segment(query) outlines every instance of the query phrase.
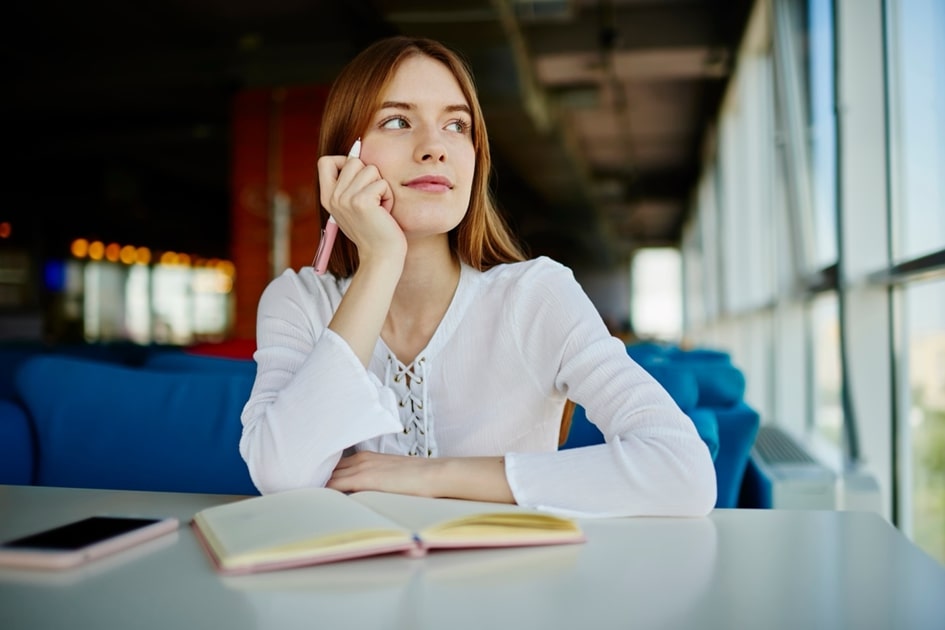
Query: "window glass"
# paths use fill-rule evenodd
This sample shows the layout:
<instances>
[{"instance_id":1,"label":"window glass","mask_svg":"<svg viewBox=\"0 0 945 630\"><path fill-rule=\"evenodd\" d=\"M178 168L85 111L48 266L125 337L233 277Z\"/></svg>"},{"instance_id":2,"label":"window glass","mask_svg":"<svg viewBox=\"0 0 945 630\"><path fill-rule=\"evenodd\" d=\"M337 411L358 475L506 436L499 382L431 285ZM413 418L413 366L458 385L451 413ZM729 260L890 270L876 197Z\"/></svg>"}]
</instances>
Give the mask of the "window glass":
<instances>
[{"instance_id":1,"label":"window glass","mask_svg":"<svg viewBox=\"0 0 945 630\"><path fill-rule=\"evenodd\" d=\"M703 255L704 308L707 318L711 320L718 317L722 310L721 300L723 281L723 268L720 251L722 247L719 212L719 183L722 164L717 164L706 176L703 187L700 188L700 213L701 239Z\"/></svg>"},{"instance_id":2,"label":"window glass","mask_svg":"<svg viewBox=\"0 0 945 630\"><path fill-rule=\"evenodd\" d=\"M230 318L229 300L232 287L232 279L221 270L215 267L194 268L192 278L193 300L193 329L196 336L202 340L222 339L229 326Z\"/></svg>"},{"instance_id":3,"label":"window glass","mask_svg":"<svg viewBox=\"0 0 945 630\"><path fill-rule=\"evenodd\" d=\"M704 292L704 257L702 251L701 236L698 213L684 229L682 266L683 280L683 330L688 333L697 328L702 328L706 323Z\"/></svg>"},{"instance_id":4,"label":"window glass","mask_svg":"<svg viewBox=\"0 0 945 630\"><path fill-rule=\"evenodd\" d=\"M892 182L894 209L894 256L898 261L911 259L945 248L945 150L945 62L945 4L939 0L900 0L890 4L890 46L889 55Z\"/></svg>"},{"instance_id":5,"label":"window glass","mask_svg":"<svg viewBox=\"0 0 945 630\"><path fill-rule=\"evenodd\" d=\"M92 261L84 268L85 300L83 312L84 316L84 336L87 341L110 341L123 339L127 337L125 304L127 271L124 266L105 261Z\"/></svg>"},{"instance_id":6,"label":"window glass","mask_svg":"<svg viewBox=\"0 0 945 630\"><path fill-rule=\"evenodd\" d=\"M834 26L831 0L810 0L808 5L807 70L809 143L813 213L816 248L816 263L821 268L833 264L837 259L836 198L837 169L836 164L836 131L834 93L834 59L833 48Z\"/></svg>"},{"instance_id":7,"label":"window glass","mask_svg":"<svg viewBox=\"0 0 945 630\"><path fill-rule=\"evenodd\" d=\"M810 308L811 336L812 345L810 355L812 386L812 415L815 432L841 449L843 417L841 391L840 330L838 303L836 293L826 293L820 295L812 301Z\"/></svg>"},{"instance_id":8,"label":"window glass","mask_svg":"<svg viewBox=\"0 0 945 630\"><path fill-rule=\"evenodd\" d=\"M150 289L150 268L145 265L133 265L128 268L127 275L125 302L126 316L126 326L128 339L141 344L148 344L151 340L151 312Z\"/></svg>"},{"instance_id":9,"label":"window glass","mask_svg":"<svg viewBox=\"0 0 945 630\"><path fill-rule=\"evenodd\" d=\"M910 518L913 540L945 565L945 278L930 282L916 283L903 290L904 348L908 361L899 368L906 370L903 380L907 384L908 412L904 421L908 456L906 466L909 486L906 490L911 500Z\"/></svg>"},{"instance_id":10,"label":"window glass","mask_svg":"<svg viewBox=\"0 0 945 630\"><path fill-rule=\"evenodd\" d=\"M159 343L180 344L189 344L193 338L193 293L191 289L191 268L183 266L158 264L153 269L153 330L154 340Z\"/></svg>"},{"instance_id":11,"label":"window glass","mask_svg":"<svg viewBox=\"0 0 945 630\"><path fill-rule=\"evenodd\" d=\"M719 128L719 174L717 191L719 200L718 213L719 234L721 247L717 250L722 273L721 293L723 308L728 311L736 311L744 306L745 286L745 266L741 261L744 251L744 231L745 227L742 215L745 204L743 200L746 166L744 162L746 158L742 130L739 125L739 120L735 115L735 109L724 113Z\"/></svg>"},{"instance_id":12,"label":"window glass","mask_svg":"<svg viewBox=\"0 0 945 630\"><path fill-rule=\"evenodd\" d=\"M673 248L645 248L637 252L634 256L632 264L631 296L633 328L636 336L669 340L679 340L682 330L682 301L681 260L679 251Z\"/></svg>"}]
</instances>

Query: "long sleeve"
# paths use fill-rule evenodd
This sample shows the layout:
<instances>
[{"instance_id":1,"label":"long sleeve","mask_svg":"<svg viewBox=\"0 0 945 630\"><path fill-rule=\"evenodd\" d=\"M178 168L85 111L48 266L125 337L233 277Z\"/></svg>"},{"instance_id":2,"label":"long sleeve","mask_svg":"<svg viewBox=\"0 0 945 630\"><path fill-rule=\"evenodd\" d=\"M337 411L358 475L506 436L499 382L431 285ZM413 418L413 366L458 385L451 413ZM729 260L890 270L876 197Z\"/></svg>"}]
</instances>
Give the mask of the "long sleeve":
<instances>
[{"instance_id":1,"label":"long sleeve","mask_svg":"<svg viewBox=\"0 0 945 630\"><path fill-rule=\"evenodd\" d=\"M240 450L255 485L263 493L304 486L324 486L345 448L373 437L401 429L395 397L374 374L367 372L344 341L325 326L342 294L332 278L307 286L302 276L287 271L267 286L259 302L257 325L257 376L249 399L242 412L243 432L240 443Z\"/></svg>"},{"instance_id":2,"label":"long sleeve","mask_svg":"<svg viewBox=\"0 0 945 630\"><path fill-rule=\"evenodd\" d=\"M531 287L528 299L517 300L507 312L508 327L519 332L520 349L538 384L559 391L585 408L589 419L596 424L605 437L605 444L558 452L512 452L506 456L506 473L516 499L519 504L582 515L704 515L712 509L716 496L715 473L710 454L690 421L660 385L627 355L623 342L611 336L589 299L567 269L551 262L533 267L519 282Z\"/></svg>"},{"instance_id":3,"label":"long sleeve","mask_svg":"<svg viewBox=\"0 0 945 630\"><path fill-rule=\"evenodd\" d=\"M568 269L544 257L479 272L464 266L454 299L432 338L411 366L401 364L380 338L366 370L347 344L326 327L345 290L344 281L312 273L287 271L268 286L259 303L257 329L257 378L242 415L243 431L239 449L260 492L324 485L347 448L405 455L417 453L418 431L423 457L505 456L507 477L517 503L580 516L701 515L710 511L715 501L715 479L711 456L692 424L660 385L627 356L623 344L610 335L594 307ZM582 405L606 437L606 444L567 451L556 450L562 405L567 397ZM412 379L396 378L405 369L415 375Z\"/></svg>"}]
</instances>

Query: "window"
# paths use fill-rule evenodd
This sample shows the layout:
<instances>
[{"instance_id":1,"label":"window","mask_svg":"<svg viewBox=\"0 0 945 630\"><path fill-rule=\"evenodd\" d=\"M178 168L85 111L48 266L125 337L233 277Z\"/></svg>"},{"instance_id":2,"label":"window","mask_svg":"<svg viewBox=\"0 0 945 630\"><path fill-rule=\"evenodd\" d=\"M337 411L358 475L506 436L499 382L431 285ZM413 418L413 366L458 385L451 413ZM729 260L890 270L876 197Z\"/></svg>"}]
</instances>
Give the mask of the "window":
<instances>
[{"instance_id":1,"label":"window","mask_svg":"<svg viewBox=\"0 0 945 630\"><path fill-rule=\"evenodd\" d=\"M945 4L937 0L901 0L890 4L888 22L890 47L888 59L891 88L889 93L894 232L893 251L896 262L915 258L945 248L945 155L945 65L941 60L945 59Z\"/></svg>"},{"instance_id":2,"label":"window","mask_svg":"<svg viewBox=\"0 0 945 630\"><path fill-rule=\"evenodd\" d=\"M916 543L945 564L945 278L934 281L909 284L902 292L902 351L909 359L900 365L901 392L903 413L901 433L905 456L901 466L906 482L903 494L903 525Z\"/></svg>"},{"instance_id":3,"label":"window","mask_svg":"<svg viewBox=\"0 0 945 630\"><path fill-rule=\"evenodd\" d=\"M809 352L812 397L811 404L813 408L810 416L817 434L839 447L842 443L843 416L841 395L840 330L837 295L833 293L825 293L812 300L810 311L811 346Z\"/></svg>"},{"instance_id":4,"label":"window","mask_svg":"<svg viewBox=\"0 0 945 630\"><path fill-rule=\"evenodd\" d=\"M634 255L631 274L631 287L632 321L635 334L642 338L655 338L667 340L679 340L682 331L681 274L681 261L679 251L672 248L646 248L639 251Z\"/></svg>"},{"instance_id":5,"label":"window","mask_svg":"<svg viewBox=\"0 0 945 630\"><path fill-rule=\"evenodd\" d=\"M837 177L836 158L837 154L834 91L834 65L833 44L834 30L831 0L811 0L808 5L807 44L807 71L809 143L812 194L813 224L815 228L816 264L822 268L833 264L837 258L836 199Z\"/></svg>"},{"instance_id":6,"label":"window","mask_svg":"<svg viewBox=\"0 0 945 630\"><path fill-rule=\"evenodd\" d=\"M945 69L939 61L945 53L941 32L945 32L945 4L935 0L891 0L886 3L889 132L890 148L890 212L892 268L890 275L896 285L898 346L896 370L898 377L897 436L899 440L897 470L898 523L917 544L945 564L945 283L940 264L945 253L945 185L940 174L945 170Z\"/></svg>"},{"instance_id":7,"label":"window","mask_svg":"<svg viewBox=\"0 0 945 630\"><path fill-rule=\"evenodd\" d=\"M770 27L770 52L757 45L753 52L771 57L771 80L757 58L740 50L693 201L683 252L686 281L687 338L696 344L719 344L745 372L749 399L765 414L762 419L800 434L814 455L840 474L865 472L876 480L878 510L928 552L945 564L945 177L945 63L945 3L935 0L888 0L876 3L822 0L777 0L757 4L751 19ZM756 226L770 225L774 239L732 252L748 238L764 237ZM770 110L776 134L764 134L765 107ZM764 163L750 178L732 176Z\"/></svg>"},{"instance_id":8,"label":"window","mask_svg":"<svg viewBox=\"0 0 945 630\"><path fill-rule=\"evenodd\" d=\"M50 319L56 324L57 341L77 341L76 334L86 341L95 342L126 340L141 344L154 343L184 345L199 341L210 341L224 339L232 326L233 295L232 290L234 271L229 261L214 261L196 266L181 264L137 264L75 258L65 264L61 299L53 301L57 306Z\"/></svg>"}]
</instances>

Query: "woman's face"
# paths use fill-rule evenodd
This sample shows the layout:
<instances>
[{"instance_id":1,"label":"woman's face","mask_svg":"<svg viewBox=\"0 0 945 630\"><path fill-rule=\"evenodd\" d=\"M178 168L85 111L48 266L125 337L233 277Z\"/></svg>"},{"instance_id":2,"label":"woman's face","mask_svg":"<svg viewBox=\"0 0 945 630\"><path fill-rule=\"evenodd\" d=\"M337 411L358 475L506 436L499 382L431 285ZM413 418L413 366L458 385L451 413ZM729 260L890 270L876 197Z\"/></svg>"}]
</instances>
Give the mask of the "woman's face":
<instances>
[{"instance_id":1,"label":"woman's face","mask_svg":"<svg viewBox=\"0 0 945 630\"><path fill-rule=\"evenodd\" d=\"M459 224L468 209L475 166L470 107L458 83L447 66L426 56L417 55L408 58L401 63L381 97L381 105L362 138L361 161L375 166L391 187L394 201L392 215L409 238L445 233Z\"/></svg>"}]
</instances>

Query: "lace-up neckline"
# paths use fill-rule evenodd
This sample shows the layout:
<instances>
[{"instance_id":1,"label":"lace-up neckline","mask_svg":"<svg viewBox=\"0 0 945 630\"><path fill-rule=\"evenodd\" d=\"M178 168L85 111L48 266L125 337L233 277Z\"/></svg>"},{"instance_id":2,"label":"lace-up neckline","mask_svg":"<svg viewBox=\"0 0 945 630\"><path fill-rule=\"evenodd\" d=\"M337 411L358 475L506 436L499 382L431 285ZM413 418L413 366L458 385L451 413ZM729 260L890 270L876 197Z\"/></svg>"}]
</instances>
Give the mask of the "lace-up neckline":
<instances>
[{"instance_id":1,"label":"lace-up neckline","mask_svg":"<svg viewBox=\"0 0 945 630\"><path fill-rule=\"evenodd\" d=\"M428 379L442 349L453 335L475 297L479 274L469 266L462 264L459 282L450 305L428 343L410 364L403 364L380 337L375 348L373 370L396 395L403 429L395 438L404 454L417 456L432 457L437 455L434 424L435 412L428 399Z\"/></svg>"},{"instance_id":2,"label":"lace-up neckline","mask_svg":"<svg viewBox=\"0 0 945 630\"><path fill-rule=\"evenodd\" d=\"M407 455L429 457L435 455L435 444L432 438L431 416L428 412L428 393L426 366L427 362L425 357L421 355L408 365L403 364L391 353L387 354L387 365L384 382L397 394L401 421L403 425L403 436L399 441L407 446Z\"/></svg>"}]
</instances>

